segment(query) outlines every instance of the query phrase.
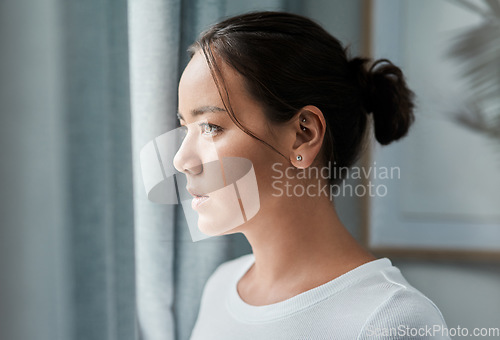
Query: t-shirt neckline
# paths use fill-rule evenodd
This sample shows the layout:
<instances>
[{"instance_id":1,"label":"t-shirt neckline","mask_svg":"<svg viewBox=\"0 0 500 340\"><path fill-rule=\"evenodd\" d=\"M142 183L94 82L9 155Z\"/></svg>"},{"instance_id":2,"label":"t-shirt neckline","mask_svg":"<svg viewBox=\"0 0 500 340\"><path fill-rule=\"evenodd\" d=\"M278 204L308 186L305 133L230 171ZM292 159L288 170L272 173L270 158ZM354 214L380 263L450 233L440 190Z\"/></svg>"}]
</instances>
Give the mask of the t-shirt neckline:
<instances>
[{"instance_id":1,"label":"t-shirt neckline","mask_svg":"<svg viewBox=\"0 0 500 340\"><path fill-rule=\"evenodd\" d=\"M286 300L268 305L258 306L251 305L242 300L237 290L237 284L250 268L255 260L253 254L247 254L242 266L229 281L230 286L229 293L226 300L227 307L230 313L237 319L244 322L255 323L277 320L307 308L326 299L359 281L367 275L392 266L392 262L386 257L370 261L359 266L340 276L335 278L328 282L292 297Z\"/></svg>"}]
</instances>

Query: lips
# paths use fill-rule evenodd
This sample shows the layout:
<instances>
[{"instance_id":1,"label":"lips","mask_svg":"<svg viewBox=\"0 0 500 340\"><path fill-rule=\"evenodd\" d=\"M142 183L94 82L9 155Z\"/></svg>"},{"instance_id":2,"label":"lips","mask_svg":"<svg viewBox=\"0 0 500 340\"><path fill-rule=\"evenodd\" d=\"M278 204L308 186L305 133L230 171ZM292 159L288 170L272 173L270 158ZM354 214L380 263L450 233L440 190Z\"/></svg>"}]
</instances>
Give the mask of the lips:
<instances>
[{"instance_id":1,"label":"lips","mask_svg":"<svg viewBox=\"0 0 500 340\"><path fill-rule=\"evenodd\" d=\"M197 208L209 199L209 197L207 196L197 196L199 197L194 197L192 201L192 208L196 210Z\"/></svg>"},{"instance_id":2,"label":"lips","mask_svg":"<svg viewBox=\"0 0 500 340\"><path fill-rule=\"evenodd\" d=\"M187 191L193 196L192 203L192 208L196 210L197 208L209 199L209 196L204 194L198 193L195 191L189 188L187 188Z\"/></svg>"}]
</instances>

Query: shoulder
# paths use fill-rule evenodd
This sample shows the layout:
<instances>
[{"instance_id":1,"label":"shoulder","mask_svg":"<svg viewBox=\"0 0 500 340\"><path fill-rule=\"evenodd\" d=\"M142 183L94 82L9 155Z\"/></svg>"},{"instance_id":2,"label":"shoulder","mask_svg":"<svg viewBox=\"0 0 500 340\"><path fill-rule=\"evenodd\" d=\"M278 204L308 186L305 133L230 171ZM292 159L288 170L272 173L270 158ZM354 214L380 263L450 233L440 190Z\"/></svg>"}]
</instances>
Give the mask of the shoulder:
<instances>
[{"instance_id":1,"label":"shoulder","mask_svg":"<svg viewBox=\"0 0 500 340\"><path fill-rule=\"evenodd\" d=\"M432 301L419 291L410 285L400 287L385 298L370 315L366 321L357 339L383 339L388 337L402 339L449 339L449 337L442 336L442 332L447 326L442 314L438 308Z\"/></svg>"},{"instance_id":2,"label":"shoulder","mask_svg":"<svg viewBox=\"0 0 500 340\"><path fill-rule=\"evenodd\" d=\"M434 302L409 283L398 268L393 266L389 259L378 260L381 264L379 268L372 266L372 270L367 270L356 284L350 287L350 291L345 294L350 296L349 302L353 302L357 306L360 317L357 339L385 339L390 338L405 339L450 339L446 336L440 336L447 331L447 326L442 314ZM353 296L357 299L353 301Z\"/></svg>"}]
</instances>

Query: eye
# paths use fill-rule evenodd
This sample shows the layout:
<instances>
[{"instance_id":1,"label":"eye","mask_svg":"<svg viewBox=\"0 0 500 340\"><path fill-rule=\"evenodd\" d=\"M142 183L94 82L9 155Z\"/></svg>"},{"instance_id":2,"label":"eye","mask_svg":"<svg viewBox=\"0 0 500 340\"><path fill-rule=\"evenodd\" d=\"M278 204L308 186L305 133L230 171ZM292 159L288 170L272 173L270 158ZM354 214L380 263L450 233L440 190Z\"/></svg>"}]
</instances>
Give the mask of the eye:
<instances>
[{"instance_id":1,"label":"eye","mask_svg":"<svg viewBox=\"0 0 500 340\"><path fill-rule=\"evenodd\" d=\"M205 135L213 137L219 134L223 130L221 127L214 124L208 123L200 123L199 126L201 127L201 131L203 135Z\"/></svg>"}]
</instances>

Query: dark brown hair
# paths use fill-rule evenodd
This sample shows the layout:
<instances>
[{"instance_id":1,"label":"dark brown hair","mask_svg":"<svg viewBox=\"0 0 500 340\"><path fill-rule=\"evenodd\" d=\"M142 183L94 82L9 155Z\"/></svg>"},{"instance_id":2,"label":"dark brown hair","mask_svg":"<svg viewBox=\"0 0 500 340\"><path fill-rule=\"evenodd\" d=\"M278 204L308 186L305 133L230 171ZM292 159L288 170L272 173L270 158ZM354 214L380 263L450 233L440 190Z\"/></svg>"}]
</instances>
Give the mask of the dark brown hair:
<instances>
[{"instance_id":1,"label":"dark brown hair","mask_svg":"<svg viewBox=\"0 0 500 340\"><path fill-rule=\"evenodd\" d=\"M314 105L322 111L326 122L326 130L320 157L322 164L330 161L332 165L340 169L349 168L358 158L366 136L368 113L373 115L375 137L379 143L386 145L406 135L413 120L413 92L408 89L401 70L386 59L377 60L367 69L370 59L357 57L350 59L347 52L340 42L312 20L299 15L281 12L251 12L226 19L209 27L189 49L191 56L201 48L204 54L220 93L226 96L223 100L230 117L239 128L278 152L273 146L260 139L239 123L227 100L228 95L220 69L217 65L216 56L244 76L246 88L253 97L263 105L266 116L272 122L287 122L302 108L308 105ZM335 183L340 179L335 177L331 182Z\"/></svg>"}]
</instances>

